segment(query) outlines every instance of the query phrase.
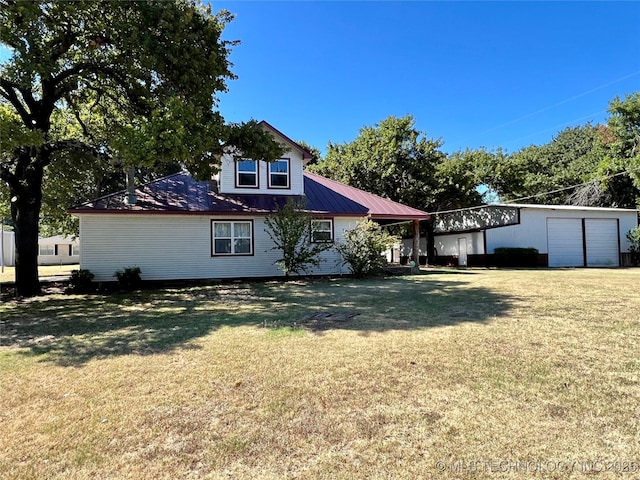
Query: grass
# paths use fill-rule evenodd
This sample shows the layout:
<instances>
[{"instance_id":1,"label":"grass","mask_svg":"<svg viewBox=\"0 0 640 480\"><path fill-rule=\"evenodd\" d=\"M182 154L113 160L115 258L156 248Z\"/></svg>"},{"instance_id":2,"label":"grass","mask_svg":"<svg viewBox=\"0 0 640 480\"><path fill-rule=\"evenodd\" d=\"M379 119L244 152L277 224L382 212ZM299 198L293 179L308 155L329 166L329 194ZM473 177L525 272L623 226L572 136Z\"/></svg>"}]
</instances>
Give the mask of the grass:
<instances>
[{"instance_id":1,"label":"grass","mask_svg":"<svg viewBox=\"0 0 640 480\"><path fill-rule=\"evenodd\" d=\"M109 295L54 295L1 305L0 352L0 478L312 478L586 478L637 478L640 474L640 347L640 270L431 270L418 276L359 281L347 280L241 283ZM312 321L305 320L318 311L337 314Z\"/></svg>"},{"instance_id":2,"label":"grass","mask_svg":"<svg viewBox=\"0 0 640 480\"><path fill-rule=\"evenodd\" d=\"M39 277L63 277L67 278L71 275L71 271L79 268L79 264L73 264L69 265L62 265L40 266L38 268ZM15 267L9 267L5 266L3 271L0 274L0 283L15 282Z\"/></svg>"}]
</instances>

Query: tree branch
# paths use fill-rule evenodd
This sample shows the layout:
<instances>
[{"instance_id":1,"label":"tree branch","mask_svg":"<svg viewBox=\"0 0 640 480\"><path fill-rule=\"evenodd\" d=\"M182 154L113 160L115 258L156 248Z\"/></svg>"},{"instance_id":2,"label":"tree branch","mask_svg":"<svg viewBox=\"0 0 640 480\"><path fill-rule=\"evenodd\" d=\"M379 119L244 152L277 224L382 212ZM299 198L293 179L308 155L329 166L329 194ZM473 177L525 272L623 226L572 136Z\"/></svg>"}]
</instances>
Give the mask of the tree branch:
<instances>
[{"instance_id":1,"label":"tree branch","mask_svg":"<svg viewBox=\"0 0 640 480\"><path fill-rule=\"evenodd\" d=\"M65 95L65 99L71 108L72 112L73 112L74 116L81 127L84 135L92 140L94 140L93 136L82 119L73 101L69 95Z\"/></svg>"},{"instance_id":2,"label":"tree branch","mask_svg":"<svg viewBox=\"0 0 640 480\"><path fill-rule=\"evenodd\" d=\"M10 102L14 107L24 123L28 128L32 128L33 126L31 122L32 118L30 113L20 100L15 90L20 91L17 84L0 77L0 94Z\"/></svg>"},{"instance_id":3,"label":"tree branch","mask_svg":"<svg viewBox=\"0 0 640 480\"><path fill-rule=\"evenodd\" d=\"M105 152L101 152L99 149L92 145L75 139L68 139L52 142L47 144L43 147L50 155L62 151L75 151L83 154L87 154L99 159L109 160L109 154Z\"/></svg>"}]
</instances>

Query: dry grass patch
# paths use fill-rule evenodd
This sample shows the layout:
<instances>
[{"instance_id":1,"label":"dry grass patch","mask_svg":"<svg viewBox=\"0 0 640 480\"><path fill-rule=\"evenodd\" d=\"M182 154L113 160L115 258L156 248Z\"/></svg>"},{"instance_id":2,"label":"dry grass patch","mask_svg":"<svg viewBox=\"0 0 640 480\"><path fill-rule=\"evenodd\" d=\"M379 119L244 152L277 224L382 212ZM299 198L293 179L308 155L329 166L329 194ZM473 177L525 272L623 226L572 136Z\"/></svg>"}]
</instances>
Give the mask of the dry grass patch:
<instances>
[{"instance_id":1,"label":"dry grass patch","mask_svg":"<svg viewBox=\"0 0 640 480\"><path fill-rule=\"evenodd\" d=\"M640 303L638 270L451 271L375 280L239 284L105 296L52 296L3 305L0 356L1 404L0 477L7 478L485 478L584 478L581 464L560 472L558 461L640 462L640 374ZM535 462L541 470L537 474L485 464L475 473L458 468L477 461ZM294 323L317 312L358 312L347 321L321 325ZM640 471L633 473L598 472L597 478L638 478Z\"/></svg>"},{"instance_id":2,"label":"dry grass patch","mask_svg":"<svg viewBox=\"0 0 640 480\"><path fill-rule=\"evenodd\" d=\"M71 275L71 271L79 268L79 264L72 264L70 265L61 265L39 266L38 271L40 277L56 277L67 278ZM6 265L1 273L0 271L0 283L15 282L15 267L6 267Z\"/></svg>"}]
</instances>

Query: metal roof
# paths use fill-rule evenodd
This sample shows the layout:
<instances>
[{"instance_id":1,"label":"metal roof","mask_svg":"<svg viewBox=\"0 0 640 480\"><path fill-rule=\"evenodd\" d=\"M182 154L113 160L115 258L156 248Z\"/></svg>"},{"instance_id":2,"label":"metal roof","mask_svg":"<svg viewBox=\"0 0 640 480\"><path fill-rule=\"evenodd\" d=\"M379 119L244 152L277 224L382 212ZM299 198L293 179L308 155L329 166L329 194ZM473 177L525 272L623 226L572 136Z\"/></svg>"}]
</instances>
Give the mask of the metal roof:
<instances>
[{"instance_id":1,"label":"metal roof","mask_svg":"<svg viewBox=\"0 0 640 480\"><path fill-rule=\"evenodd\" d=\"M535 209L562 210L585 211L595 211L628 212L638 212L638 210L632 209L605 207L595 207L571 205L554 205L532 204L499 203L501 204L490 204L483 207L491 207L495 206L500 207L528 208Z\"/></svg>"},{"instance_id":2,"label":"metal roof","mask_svg":"<svg viewBox=\"0 0 640 480\"><path fill-rule=\"evenodd\" d=\"M214 183L207 181L197 181L187 173L181 172L154 181L136 188L137 201L135 205L124 204L125 190L70 208L70 213L78 214L97 213L194 214L206 215L241 214L265 215L271 213L284 205L289 198L306 201L306 210L317 215L336 216L370 216L375 219L429 219L427 213L314 174L304 173L304 196L257 194L227 194L219 193Z\"/></svg>"},{"instance_id":3,"label":"metal roof","mask_svg":"<svg viewBox=\"0 0 640 480\"><path fill-rule=\"evenodd\" d=\"M330 199L343 198L367 208L367 212L372 218L381 219L387 218L400 219L427 219L430 217L428 213L370 193L321 176L307 172L305 172L305 193L310 200L312 195L317 191L324 191Z\"/></svg>"}]
</instances>

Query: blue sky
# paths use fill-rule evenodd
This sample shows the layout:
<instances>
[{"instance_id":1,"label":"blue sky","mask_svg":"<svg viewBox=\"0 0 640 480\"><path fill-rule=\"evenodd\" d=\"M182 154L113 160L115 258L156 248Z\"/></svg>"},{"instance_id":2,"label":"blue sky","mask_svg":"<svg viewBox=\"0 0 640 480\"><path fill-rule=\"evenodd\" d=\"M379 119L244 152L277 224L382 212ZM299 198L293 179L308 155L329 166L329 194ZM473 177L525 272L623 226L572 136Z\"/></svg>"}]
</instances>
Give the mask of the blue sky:
<instances>
[{"instance_id":1,"label":"blue sky","mask_svg":"<svg viewBox=\"0 0 640 480\"><path fill-rule=\"evenodd\" d=\"M266 120L294 140L304 140L324 151L328 142L339 143L353 140L361 127L375 124L389 116L414 115L418 129L444 141L443 151L451 152L468 147L503 148L511 152L530 144L544 144L565 127L606 121L609 100L640 90L640 2L519 2L486 2L278 1L212 1L213 10L227 9L237 16L225 29L223 38L242 42L231 50L232 69L239 79L228 82L229 92L220 95L219 109L227 121Z\"/></svg>"},{"instance_id":2,"label":"blue sky","mask_svg":"<svg viewBox=\"0 0 640 480\"><path fill-rule=\"evenodd\" d=\"M467 147L501 147L512 152L526 145L546 143L564 127L604 121L609 100L640 89L640 2L292 2L224 1L211 3L214 10L227 9L237 16L224 32L224 39L242 41L230 54L238 80L229 82L229 92L220 96L220 111L228 121L266 120L292 138L308 142L324 151L328 142L353 141L361 127L374 124L391 115L413 114L418 129L444 141L443 150L450 152Z\"/></svg>"}]
</instances>

